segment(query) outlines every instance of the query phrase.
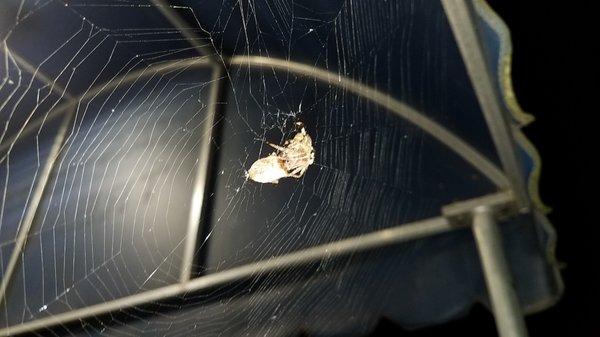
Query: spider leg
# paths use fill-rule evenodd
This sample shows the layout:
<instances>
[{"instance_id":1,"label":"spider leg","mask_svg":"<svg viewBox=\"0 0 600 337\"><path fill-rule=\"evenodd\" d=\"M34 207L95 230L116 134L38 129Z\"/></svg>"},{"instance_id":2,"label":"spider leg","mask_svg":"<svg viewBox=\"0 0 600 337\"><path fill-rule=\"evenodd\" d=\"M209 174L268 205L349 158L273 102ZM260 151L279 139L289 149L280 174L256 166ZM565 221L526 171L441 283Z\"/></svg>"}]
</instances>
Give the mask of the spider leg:
<instances>
[{"instance_id":1,"label":"spider leg","mask_svg":"<svg viewBox=\"0 0 600 337\"><path fill-rule=\"evenodd\" d=\"M286 150L286 148L281 146L277 145L267 142L267 144L279 151L283 151L282 152Z\"/></svg>"},{"instance_id":2,"label":"spider leg","mask_svg":"<svg viewBox=\"0 0 600 337\"><path fill-rule=\"evenodd\" d=\"M298 167L294 169L288 174L289 177L300 178L305 172L307 168L305 167Z\"/></svg>"}]
</instances>

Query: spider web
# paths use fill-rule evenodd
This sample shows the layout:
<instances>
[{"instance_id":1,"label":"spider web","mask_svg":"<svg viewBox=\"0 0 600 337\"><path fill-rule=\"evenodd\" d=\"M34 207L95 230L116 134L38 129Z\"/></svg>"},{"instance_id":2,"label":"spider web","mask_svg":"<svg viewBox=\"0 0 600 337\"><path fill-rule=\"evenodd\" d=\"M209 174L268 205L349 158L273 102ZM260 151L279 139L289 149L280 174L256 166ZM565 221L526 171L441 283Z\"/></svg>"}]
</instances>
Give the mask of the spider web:
<instances>
[{"instance_id":1,"label":"spider web","mask_svg":"<svg viewBox=\"0 0 600 337\"><path fill-rule=\"evenodd\" d=\"M178 283L198 157L210 107L210 86L216 81L227 82L218 104L222 110L212 127L216 135L210 145L215 154L207 200L210 210L202 222L194 265L194 276L211 274L301 249L438 215L443 204L492 192L496 187L465 161L427 133L379 105L344 88L291 70L230 63L221 77L213 80L208 61L225 59L233 55L266 57L302 63L363 83L392 96L447 127L493 161L498 161L440 4L427 1L393 1L373 3L350 1L220 1L171 1L168 7L186 22L189 28L175 28L152 2L107 0L97 1L7 1L1 15L2 60L0 89L1 153L0 254L3 274L63 114L74 113L18 265L12 276L0 314L0 327L7 327ZM50 332L68 335L288 335L303 330L331 333L368 331L380 316L395 306L404 324L423 324L456 314L447 304L466 306L481 288L466 285L455 293L444 293L445 286L460 284L464 270L479 268L466 232L454 234L266 275L265 277L94 317L75 327L64 324ZM245 179L244 173L256 159L271 153L266 141L279 144L293 136L295 122L303 121L315 147L315 162L301 179L285 178L277 185L258 184ZM447 273L444 281L418 278L439 268ZM439 308L425 306L437 297ZM414 287L433 291L410 294ZM198 46L213 53L199 55ZM423 312L411 312L415 306L424 306ZM455 257L453 268L445 266Z\"/></svg>"}]
</instances>

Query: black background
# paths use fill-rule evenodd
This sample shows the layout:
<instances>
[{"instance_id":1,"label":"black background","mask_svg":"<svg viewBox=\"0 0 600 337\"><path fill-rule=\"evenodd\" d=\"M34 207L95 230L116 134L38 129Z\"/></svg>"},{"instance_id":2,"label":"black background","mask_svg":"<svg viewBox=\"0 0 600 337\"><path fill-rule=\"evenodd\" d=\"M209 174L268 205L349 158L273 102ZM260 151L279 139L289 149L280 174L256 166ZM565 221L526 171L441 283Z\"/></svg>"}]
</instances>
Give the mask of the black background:
<instances>
[{"instance_id":1,"label":"black background","mask_svg":"<svg viewBox=\"0 0 600 337\"><path fill-rule=\"evenodd\" d=\"M600 112L598 106L600 73L593 63L598 61L598 20L591 18L596 12L581 2L562 2L556 5L549 2L492 0L488 2L503 19L510 29L513 43L513 84L519 102L523 109L536 117L536 121L523 130L539 151L543 162L540 190L542 198L553 210L549 217L558 232L557 256L565 264L562 273L566 291L559 303L550 309L527 317L526 322L531 337L546 336L600 337L600 323L596 319L600 312L598 298L598 271L598 224L592 211L599 208L596 188L598 171L592 163L599 152L597 145L600 132L595 116ZM372 336L496 336L493 316L481 306L475 306L466 318L441 325L409 332L383 318Z\"/></svg>"}]
</instances>

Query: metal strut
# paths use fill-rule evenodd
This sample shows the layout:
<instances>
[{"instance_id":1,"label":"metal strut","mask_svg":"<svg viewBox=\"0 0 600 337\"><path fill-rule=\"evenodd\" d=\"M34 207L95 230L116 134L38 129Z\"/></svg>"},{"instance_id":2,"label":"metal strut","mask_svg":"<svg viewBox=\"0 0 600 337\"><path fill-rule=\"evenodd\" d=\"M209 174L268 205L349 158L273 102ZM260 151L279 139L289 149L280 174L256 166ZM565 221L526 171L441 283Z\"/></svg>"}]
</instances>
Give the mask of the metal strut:
<instances>
[{"instance_id":1,"label":"metal strut","mask_svg":"<svg viewBox=\"0 0 600 337\"><path fill-rule=\"evenodd\" d=\"M523 315L517 295L513 285L510 271L505 256L501 238L501 234L492 209L488 206L480 206L473 211L472 228L477 246L484 273L486 283L498 332L500 337L525 337L528 335Z\"/></svg>"},{"instance_id":2,"label":"metal strut","mask_svg":"<svg viewBox=\"0 0 600 337\"><path fill-rule=\"evenodd\" d=\"M518 200L511 191L506 191L465 201L457 202L443 207L442 212L450 222L456 225L471 226L475 239L496 324L497 329L500 337L527 337L527 332L523 315L517 295L512 283L512 279L502 244L501 235L497 221L516 215L520 210Z\"/></svg>"}]
</instances>

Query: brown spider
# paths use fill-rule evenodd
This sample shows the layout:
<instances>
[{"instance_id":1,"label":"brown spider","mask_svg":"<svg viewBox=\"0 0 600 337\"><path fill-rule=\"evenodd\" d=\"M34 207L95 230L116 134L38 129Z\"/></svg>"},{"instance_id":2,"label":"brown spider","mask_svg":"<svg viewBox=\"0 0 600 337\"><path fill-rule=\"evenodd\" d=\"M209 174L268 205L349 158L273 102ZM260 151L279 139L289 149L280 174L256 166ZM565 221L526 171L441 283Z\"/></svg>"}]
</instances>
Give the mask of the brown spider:
<instances>
[{"instance_id":1,"label":"brown spider","mask_svg":"<svg viewBox=\"0 0 600 337\"><path fill-rule=\"evenodd\" d=\"M281 146L267 142L266 143L278 151L271 153L269 156L256 160L246 174L246 177L254 181L262 183L277 183L280 178L288 177L301 178L308 168L314 161L315 154L311 139L301 122L295 123L301 130L292 139L288 140Z\"/></svg>"}]
</instances>

